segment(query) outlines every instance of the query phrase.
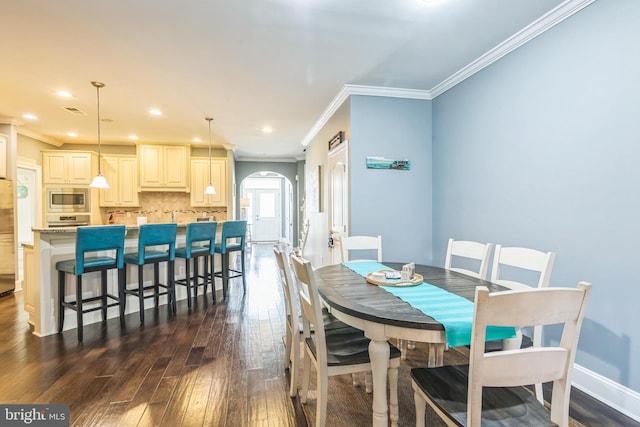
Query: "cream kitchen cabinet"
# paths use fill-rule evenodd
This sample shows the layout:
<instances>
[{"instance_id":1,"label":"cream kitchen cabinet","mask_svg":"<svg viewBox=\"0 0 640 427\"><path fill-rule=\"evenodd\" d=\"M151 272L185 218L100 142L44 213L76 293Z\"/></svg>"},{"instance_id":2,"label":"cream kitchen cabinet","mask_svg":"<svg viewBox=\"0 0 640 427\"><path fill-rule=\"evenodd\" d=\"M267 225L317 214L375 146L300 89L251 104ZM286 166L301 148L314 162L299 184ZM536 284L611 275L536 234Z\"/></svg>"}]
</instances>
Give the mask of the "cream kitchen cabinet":
<instances>
[{"instance_id":1,"label":"cream kitchen cabinet","mask_svg":"<svg viewBox=\"0 0 640 427\"><path fill-rule=\"evenodd\" d=\"M100 206L107 207L132 207L139 206L138 191L137 157L132 155L102 155L102 173L106 178L109 188L100 190Z\"/></svg>"},{"instance_id":2,"label":"cream kitchen cabinet","mask_svg":"<svg viewBox=\"0 0 640 427\"><path fill-rule=\"evenodd\" d=\"M216 195L204 195L205 187L209 184L209 158L195 158L191 160L191 206L197 207L208 206L226 206L226 158L211 158L211 181L216 191Z\"/></svg>"},{"instance_id":3,"label":"cream kitchen cabinet","mask_svg":"<svg viewBox=\"0 0 640 427\"><path fill-rule=\"evenodd\" d=\"M68 151L42 151L43 179L45 185L53 184L62 185L87 185L91 183L95 171L97 172L97 154L92 152Z\"/></svg>"},{"instance_id":4,"label":"cream kitchen cabinet","mask_svg":"<svg viewBox=\"0 0 640 427\"><path fill-rule=\"evenodd\" d=\"M190 159L189 146L183 145L138 145L138 152L140 187L140 191L189 191L189 163Z\"/></svg>"},{"instance_id":5,"label":"cream kitchen cabinet","mask_svg":"<svg viewBox=\"0 0 640 427\"><path fill-rule=\"evenodd\" d=\"M4 135L0 135L0 178L7 178L7 139Z\"/></svg>"}]
</instances>

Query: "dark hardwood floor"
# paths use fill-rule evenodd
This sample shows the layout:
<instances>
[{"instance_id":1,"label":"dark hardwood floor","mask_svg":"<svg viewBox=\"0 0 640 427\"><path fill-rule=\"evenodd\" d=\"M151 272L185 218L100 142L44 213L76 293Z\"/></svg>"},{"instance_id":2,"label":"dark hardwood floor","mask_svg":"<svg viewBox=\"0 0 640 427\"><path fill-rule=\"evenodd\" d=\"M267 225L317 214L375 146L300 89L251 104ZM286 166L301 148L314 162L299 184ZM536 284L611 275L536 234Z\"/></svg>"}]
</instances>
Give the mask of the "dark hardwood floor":
<instances>
[{"instance_id":1,"label":"dark hardwood floor","mask_svg":"<svg viewBox=\"0 0 640 427\"><path fill-rule=\"evenodd\" d=\"M0 299L0 403L70 403L71 426L94 426L307 426L304 414L298 399L290 399L287 393L287 375L283 369L284 306L271 245L254 245L247 258L247 294L243 296L240 280L232 281L228 300L213 304L210 296L199 295L192 311L188 312L185 300L179 303L177 316L168 316L165 306L156 311L147 309L145 326L140 326L137 314L128 315L126 329L121 331L118 318L85 327L83 343L77 343L75 330L42 338L33 336L27 323L27 315L22 309L21 293ZM571 416L588 426L640 426L635 422L578 391L573 390Z\"/></svg>"}]
</instances>

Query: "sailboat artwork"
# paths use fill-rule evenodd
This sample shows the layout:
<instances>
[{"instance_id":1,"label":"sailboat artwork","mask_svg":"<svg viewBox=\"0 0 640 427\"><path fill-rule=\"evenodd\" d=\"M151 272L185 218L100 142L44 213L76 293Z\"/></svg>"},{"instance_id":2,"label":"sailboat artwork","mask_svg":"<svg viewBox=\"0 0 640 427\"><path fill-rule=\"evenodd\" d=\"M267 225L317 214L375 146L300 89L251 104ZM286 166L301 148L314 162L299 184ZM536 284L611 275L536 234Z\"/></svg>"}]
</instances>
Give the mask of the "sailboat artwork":
<instances>
[{"instance_id":1,"label":"sailboat artwork","mask_svg":"<svg viewBox=\"0 0 640 427\"><path fill-rule=\"evenodd\" d=\"M382 157L366 157L366 167L369 169L387 169L406 170L410 170L411 163L408 159L400 160L395 160L389 159Z\"/></svg>"}]
</instances>

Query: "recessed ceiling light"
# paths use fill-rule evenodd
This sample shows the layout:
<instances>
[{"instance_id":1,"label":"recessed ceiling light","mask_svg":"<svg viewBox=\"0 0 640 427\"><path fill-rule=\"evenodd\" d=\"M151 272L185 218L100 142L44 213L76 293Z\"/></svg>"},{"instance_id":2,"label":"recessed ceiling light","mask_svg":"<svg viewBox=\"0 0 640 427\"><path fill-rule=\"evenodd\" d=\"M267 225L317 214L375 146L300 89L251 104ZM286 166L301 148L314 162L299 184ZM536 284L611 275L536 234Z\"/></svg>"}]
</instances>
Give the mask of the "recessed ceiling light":
<instances>
[{"instance_id":1,"label":"recessed ceiling light","mask_svg":"<svg viewBox=\"0 0 640 427\"><path fill-rule=\"evenodd\" d=\"M36 115L29 113L27 113L23 115L23 118L31 120L36 120L38 117Z\"/></svg>"},{"instance_id":2,"label":"recessed ceiling light","mask_svg":"<svg viewBox=\"0 0 640 427\"><path fill-rule=\"evenodd\" d=\"M138 136L132 134L131 136L130 134L128 138L131 140L138 140Z\"/></svg>"},{"instance_id":3,"label":"recessed ceiling light","mask_svg":"<svg viewBox=\"0 0 640 427\"><path fill-rule=\"evenodd\" d=\"M76 137L79 135L75 132L69 132L67 135L70 137Z\"/></svg>"},{"instance_id":4,"label":"recessed ceiling light","mask_svg":"<svg viewBox=\"0 0 640 427\"><path fill-rule=\"evenodd\" d=\"M196 136L193 140L193 142L199 143L200 141L201 143L201 138L197 137Z\"/></svg>"},{"instance_id":5,"label":"recessed ceiling light","mask_svg":"<svg viewBox=\"0 0 640 427\"><path fill-rule=\"evenodd\" d=\"M270 133L274 130L270 127L266 126L262 128L262 132L265 133Z\"/></svg>"},{"instance_id":6,"label":"recessed ceiling light","mask_svg":"<svg viewBox=\"0 0 640 427\"><path fill-rule=\"evenodd\" d=\"M160 110L156 109L151 109L150 111L149 109L149 114L157 116L161 116L162 114L162 112Z\"/></svg>"},{"instance_id":7,"label":"recessed ceiling light","mask_svg":"<svg viewBox=\"0 0 640 427\"><path fill-rule=\"evenodd\" d=\"M61 91L56 91L56 95L60 96L61 97L69 98L72 97L72 94L66 91L60 90Z\"/></svg>"}]
</instances>

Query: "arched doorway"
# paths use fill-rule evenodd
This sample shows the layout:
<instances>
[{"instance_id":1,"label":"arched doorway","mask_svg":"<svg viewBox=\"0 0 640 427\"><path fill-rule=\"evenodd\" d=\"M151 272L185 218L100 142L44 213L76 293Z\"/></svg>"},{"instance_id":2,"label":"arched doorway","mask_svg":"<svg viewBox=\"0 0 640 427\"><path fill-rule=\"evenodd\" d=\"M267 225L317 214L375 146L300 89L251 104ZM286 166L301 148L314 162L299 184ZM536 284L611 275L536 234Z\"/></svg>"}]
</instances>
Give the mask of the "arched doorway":
<instances>
[{"instance_id":1,"label":"arched doorway","mask_svg":"<svg viewBox=\"0 0 640 427\"><path fill-rule=\"evenodd\" d=\"M292 229L293 225L292 210L293 187L290 181L284 176L276 172L262 171L250 175L241 182L240 189L240 217L248 221L252 242L273 242L283 240L292 244Z\"/></svg>"}]
</instances>

